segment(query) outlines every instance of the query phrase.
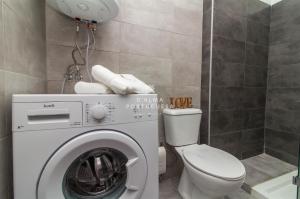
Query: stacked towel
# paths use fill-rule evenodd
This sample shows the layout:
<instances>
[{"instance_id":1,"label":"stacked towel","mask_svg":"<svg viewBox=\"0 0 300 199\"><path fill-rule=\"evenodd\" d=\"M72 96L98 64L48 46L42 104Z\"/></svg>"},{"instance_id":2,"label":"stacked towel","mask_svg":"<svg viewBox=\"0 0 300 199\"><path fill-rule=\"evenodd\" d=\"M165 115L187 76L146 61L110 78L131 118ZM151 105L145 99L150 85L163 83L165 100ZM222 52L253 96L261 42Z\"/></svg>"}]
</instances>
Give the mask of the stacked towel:
<instances>
[{"instance_id":1,"label":"stacked towel","mask_svg":"<svg viewBox=\"0 0 300 199\"><path fill-rule=\"evenodd\" d=\"M90 83L81 81L77 83L76 83L74 87L75 93L80 94L109 94L113 93L111 89L110 89L106 86L102 84L98 83Z\"/></svg>"},{"instance_id":2,"label":"stacked towel","mask_svg":"<svg viewBox=\"0 0 300 199\"><path fill-rule=\"evenodd\" d=\"M113 90L115 93L120 94L126 94L130 93L133 89L130 83L125 79L120 76L121 75L116 74L104 67L99 65L97 65L92 68L92 76L93 76L95 80L102 83Z\"/></svg>"},{"instance_id":3,"label":"stacked towel","mask_svg":"<svg viewBox=\"0 0 300 199\"><path fill-rule=\"evenodd\" d=\"M134 76L129 74L120 75L112 72L103 66L97 65L92 68L92 75L94 79L102 83L108 87L112 90L117 94L122 94L122 95L134 93L139 94L150 94L154 93L154 90L149 86Z\"/></svg>"},{"instance_id":4,"label":"stacked towel","mask_svg":"<svg viewBox=\"0 0 300 199\"><path fill-rule=\"evenodd\" d=\"M154 93L154 89L149 86L142 81L137 78L134 76L130 74L122 74L121 76L129 82L129 83L132 87L132 93L141 94L150 94Z\"/></svg>"}]
</instances>

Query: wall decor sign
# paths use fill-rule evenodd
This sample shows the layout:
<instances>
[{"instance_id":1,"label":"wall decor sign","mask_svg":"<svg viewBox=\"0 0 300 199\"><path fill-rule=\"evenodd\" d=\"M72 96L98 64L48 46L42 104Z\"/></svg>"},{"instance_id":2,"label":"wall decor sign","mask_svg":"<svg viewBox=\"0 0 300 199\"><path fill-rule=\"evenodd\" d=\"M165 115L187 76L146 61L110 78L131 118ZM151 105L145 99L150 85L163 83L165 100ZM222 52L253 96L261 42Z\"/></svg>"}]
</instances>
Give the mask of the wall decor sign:
<instances>
[{"instance_id":1,"label":"wall decor sign","mask_svg":"<svg viewBox=\"0 0 300 199\"><path fill-rule=\"evenodd\" d=\"M192 97L171 97L170 100L170 108L175 109L181 108L180 109L192 108Z\"/></svg>"}]
</instances>

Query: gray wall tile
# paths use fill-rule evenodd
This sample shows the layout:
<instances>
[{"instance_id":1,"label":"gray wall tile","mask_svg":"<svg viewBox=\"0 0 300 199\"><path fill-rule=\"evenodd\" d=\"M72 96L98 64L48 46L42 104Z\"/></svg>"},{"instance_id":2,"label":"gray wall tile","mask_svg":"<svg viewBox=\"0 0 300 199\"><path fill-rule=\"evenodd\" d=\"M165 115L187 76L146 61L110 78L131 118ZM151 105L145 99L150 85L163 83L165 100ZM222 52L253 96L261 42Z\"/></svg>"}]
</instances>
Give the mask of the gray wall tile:
<instances>
[{"instance_id":1,"label":"gray wall tile","mask_svg":"<svg viewBox=\"0 0 300 199\"><path fill-rule=\"evenodd\" d=\"M264 66L265 68L268 64L268 47L263 46L259 45L255 45L248 43L246 45L246 64L249 65Z\"/></svg>"},{"instance_id":2,"label":"gray wall tile","mask_svg":"<svg viewBox=\"0 0 300 199\"><path fill-rule=\"evenodd\" d=\"M289 0L287 1L283 1L274 5L272 8L271 21L271 26L274 25L276 25L284 23L288 20L292 18L297 17L299 12L298 13L299 7L299 1L297 0Z\"/></svg>"},{"instance_id":3,"label":"gray wall tile","mask_svg":"<svg viewBox=\"0 0 300 199\"><path fill-rule=\"evenodd\" d=\"M241 142L242 158L244 159L249 157L250 156L258 155L262 153L264 150L264 129L263 127L259 129L242 130Z\"/></svg>"},{"instance_id":4,"label":"gray wall tile","mask_svg":"<svg viewBox=\"0 0 300 199\"><path fill-rule=\"evenodd\" d=\"M299 111L300 109L300 88L270 88L268 89L267 108L270 109L276 109L278 108L283 109L289 111Z\"/></svg>"},{"instance_id":5,"label":"gray wall tile","mask_svg":"<svg viewBox=\"0 0 300 199\"><path fill-rule=\"evenodd\" d=\"M200 133L200 143L203 144L208 144L208 136L209 138L208 131L208 114L207 112L203 112L201 120Z\"/></svg>"},{"instance_id":6,"label":"gray wall tile","mask_svg":"<svg viewBox=\"0 0 300 199\"><path fill-rule=\"evenodd\" d=\"M202 34L202 26L201 28L203 15L202 8L202 2L198 0L199 4L196 8L197 9L193 9L182 7L180 7L176 6L175 8L174 21L173 32L191 36L199 38L201 38Z\"/></svg>"},{"instance_id":7,"label":"gray wall tile","mask_svg":"<svg viewBox=\"0 0 300 199\"><path fill-rule=\"evenodd\" d=\"M128 74L128 73L132 74L141 79L147 83L152 85L167 86L171 86L172 84L172 63L170 59L155 58L143 56L128 54L120 54L120 73L124 74Z\"/></svg>"},{"instance_id":8,"label":"gray wall tile","mask_svg":"<svg viewBox=\"0 0 300 199\"><path fill-rule=\"evenodd\" d=\"M96 44L96 49L99 50L115 52L120 52L120 46L121 40L120 42L121 34L121 23L116 21L109 21L97 27L97 30L95 34Z\"/></svg>"},{"instance_id":9,"label":"gray wall tile","mask_svg":"<svg viewBox=\"0 0 300 199\"><path fill-rule=\"evenodd\" d=\"M209 122L209 95L210 80L211 50L211 41L212 37L211 32L211 25L212 10L214 10L210 7L212 6L212 1L210 0L204 0L203 3L203 23L202 46L202 60L201 83L201 108L203 112L201 120L200 131L200 143L208 144L209 134L208 130Z\"/></svg>"},{"instance_id":10,"label":"gray wall tile","mask_svg":"<svg viewBox=\"0 0 300 199\"><path fill-rule=\"evenodd\" d=\"M226 0L228 1L220 0L215 0L215 9L220 10L222 10L229 14L234 15L238 15L245 16L247 12L246 13L247 7L247 0Z\"/></svg>"},{"instance_id":11,"label":"gray wall tile","mask_svg":"<svg viewBox=\"0 0 300 199\"><path fill-rule=\"evenodd\" d=\"M173 60L172 69L173 79L173 83L179 86L192 86L199 87L201 83L200 84L201 76L201 63L195 63L178 60L174 61Z\"/></svg>"},{"instance_id":12,"label":"gray wall tile","mask_svg":"<svg viewBox=\"0 0 300 199\"><path fill-rule=\"evenodd\" d=\"M300 61L299 63L290 65L284 65L278 64L270 65L269 69L268 70L268 86L271 88L287 87L291 88L296 87L300 87L299 77L300 71Z\"/></svg>"},{"instance_id":13,"label":"gray wall tile","mask_svg":"<svg viewBox=\"0 0 300 199\"><path fill-rule=\"evenodd\" d=\"M265 25L260 23L256 21L248 20L247 23L247 42L251 42L255 44L259 44L263 45L268 46L269 42L269 35L270 29L268 25Z\"/></svg>"},{"instance_id":14,"label":"gray wall tile","mask_svg":"<svg viewBox=\"0 0 300 199\"><path fill-rule=\"evenodd\" d=\"M265 153L265 150L263 146L264 146L264 143L260 143L261 145L260 147L254 148L256 147L254 143L253 145L254 146L248 149L250 150L247 150L243 152L242 151L241 157L242 155L241 159L244 159L242 160L249 158L254 157L261 154ZM243 187L245 185L244 183ZM245 191L244 187L243 188Z\"/></svg>"},{"instance_id":15,"label":"gray wall tile","mask_svg":"<svg viewBox=\"0 0 300 199\"><path fill-rule=\"evenodd\" d=\"M0 158L0 199L7 199L13 198L12 187L12 174L11 123L11 100L13 94L22 93L45 93L46 89L46 58L45 35L45 8L45 1L33 0L26 1L12 0L13 1L6 0L4 1L0 0L0 43L1 47L0 52L0 69L0 84Z\"/></svg>"},{"instance_id":16,"label":"gray wall tile","mask_svg":"<svg viewBox=\"0 0 300 199\"><path fill-rule=\"evenodd\" d=\"M276 157L294 164L297 163L298 156L299 134L300 127L298 119L300 111L299 98L300 100L299 85L299 77L300 73L299 66L300 61L299 57L300 43L300 39L298 38L300 19L300 15L298 11L300 8L300 2L296 0L289 0L280 2L272 7L270 34L270 43L268 77L268 84L266 108L266 137L265 135L266 152Z\"/></svg>"},{"instance_id":17,"label":"gray wall tile","mask_svg":"<svg viewBox=\"0 0 300 199\"><path fill-rule=\"evenodd\" d=\"M6 126L5 111L5 86L4 75L4 71L2 71L0 70L0 102L0 139L6 136L7 134Z\"/></svg>"},{"instance_id":18,"label":"gray wall tile","mask_svg":"<svg viewBox=\"0 0 300 199\"><path fill-rule=\"evenodd\" d=\"M291 111L280 109L280 107L273 109L267 109L266 112L266 120L265 127L267 128L274 129L279 131L292 133L297 134L299 134L300 130L300 122L299 124L300 111Z\"/></svg>"},{"instance_id":19,"label":"gray wall tile","mask_svg":"<svg viewBox=\"0 0 300 199\"><path fill-rule=\"evenodd\" d=\"M4 48L6 49L4 52L4 69L9 71L21 73L26 74L37 77L45 78L45 43L43 33L42 31L36 32L31 26L27 26L23 18L16 14L14 10L4 4L3 13L4 19ZM26 67L23 66L26 65Z\"/></svg>"},{"instance_id":20,"label":"gray wall tile","mask_svg":"<svg viewBox=\"0 0 300 199\"><path fill-rule=\"evenodd\" d=\"M268 72L267 67L261 66L252 66L246 65L245 68L244 81L245 79L244 85L247 87L266 87L267 85L267 78Z\"/></svg>"},{"instance_id":21,"label":"gray wall tile","mask_svg":"<svg viewBox=\"0 0 300 199\"><path fill-rule=\"evenodd\" d=\"M244 129L247 129L260 128L264 127L265 117L265 107L258 109L248 109L244 111L245 116L244 125Z\"/></svg>"},{"instance_id":22,"label":"gray wall tile","mask_svg":"<svg viewBox=\"0 0 300 199\"><path fill-rule=\"evenodd\" d=\"M22 19L26 21L26 23L33 27L36 27L36 31L39 32L44 32L45 20L44 22L45 16L45 11L44 9L45 5L45 1L35 0L27 0L25 4L24 1L20 0L3 0L3 2L11 8L14 12L18 13L19 17L24 18Z\"/></svg>"},{"instance_id":23,"label":"gray wall tile","mask_svg":"<svg viewBox=\"0 0 300 199\"><path fill-rule=\"evenodd\" d=\"M243 101L244 99L244 108L248 109L249 108L263 108L265 107L266 97L266 88L252 87L246 87L248 88L244 88Z\"/></svg>"},{"instance_id":24,"label":"gray wall tile","mask_svg":"<svg viewBox=\"0 0 300 199\"><path fill-rule=\"evenodd\" d=\"M173 34L172 37L172 47L171 45L172 59L175 60L179 60L188 62L201 63L202 61L202 42L200 38L193 38L182 35L177 34Z\"/></svg>"},{"instance_id":25,"label":"gray wall tile","mask_svg":"<svg viewBox=\"0 0 300 199\"><path fill-rule=\"evenodd\" d=\"M235 63L243 63L245 58L245 50L244 52L245 47L245 43L243 42L236 41L223 38L222 37L214 36L213 58L219 60L219 61Z\"/></svg>"},{"instance_id":26,"label":"gray wall tile","mask_svg":"<svg viewBox=\"0 0 300 199\"><path fill-rule=\"evenodd\" d=\"M3 24L3 13L2 4L2 0L0 2L0 69L4 68L3 63L4 65L4 50L3 46L4 42L3 33L4 29Z\"/></svg>"},{"instance_id":27,"label":"gray wall tile","mask_svg":"<svg viewBox=\"0 0 300 199\"><path fill-rule=\"evenodd\" d=\"M246 18L242 16L238 15L231 15L222 10L217 10L214 14L214 34L217 35L227 38L240 41L245 41L246 35Z\"/></svg>"},{"instance_id":28,"label":"gray wall tile","mask_svg":"<svg viewBox=\"0 0 300 199\"><path fill-rule=\"evenodd\" d=\"M62 44L66 46L73 46L74 44L74 40L76 28L75 24L73 20L58 12L51 8L50 6L46 5L46 28L47 42L54 43ZM83 37L82 33L80 36Z\"/></svg>"},{"instance_id":29,"label":"gray wall tile","mask_svg":"<svg viewBox=\"0 0 300 199\"><path fill-rule=\"evenodd\" d=\"M286 20L285 23L281 23L271 26L270 37L270 44L272 45L280 43L290 42L299 40L298 36L300 33L300 16L297 16L297 17Z\"/></svg>"},{"instance_id":30,"label":"gray wall tile","mask_svg":"<svg viewBox=\"0 0 300 199\"><path fill-rule=\"evenodd\" d=\"M234 87L242 87L244 84L244 72L245 74L244 64L236 63L228 63L216 60L213 60L212 77L212 86Z\"/></svg>"},{"instance_id":31,"label":"gray wall tile","mask_svg":"<svg viewBox=\"0 0 300 199\"><path fill-rule=\"evenodd\" d=\"M211 29L211 10L209 10L203 13L203 25L202 29L203 33L202 34L203 38L208 38L210 37Z\"/></svg>"},{"instance_id":32,"label":"gray wall tile","mask_svg":"<svg viewBox=\"0 0 300 199\"><path fill-rule=\"evenodd\" d=\"M202 47L202 59L203 63L210 63L211 51L211 36L209 32L209 37L207 34L203 34Z\"/></svg>"},{"instance_id":33,"label":"gray wall tile","mask_svg":"<svg viewBox=\"0 0 300 199\"><path fill-rule=\"evenodd\" d=\"M288 153L286 153L283 151L276 150L273 148L271 148L265 147L265 153L272 156L287 162L294 165L298 165L298 157L296 157Z\"/></svg>"},{"instance_id":34,"label":"gray wall tile","mask_svg":"<svg viewBox=\"0 0 300 199\"><path fill-rule=\"evenodd\" d=\"M288 162L293 164L297 164L298 155L299 139L300 139L299 134L293 134L270 129L267 128L265 133L266 139L266 143L265 141L266 147L266 151L275 156Z\"/></svg>"},{"instance_id":35,"label":"gray wall tile","mask_svg":"<svg viewBox=\"0 0 300 199\"><path fill-rule=\"evenodd\" d=\"M166 1L156 0L149 3L144 0L139 0L138 3L133 3L130 1L123 1L121 5L121 16L119 20L123 22L147 27L187 35L195 37L200 37L202 28L201 29L202 13L202 1L187 1L189 0L181 1L178 0L174 1L168 0Z\"/></svg>"},{"instance_id":36,"label":"gray wall tile","mask_svg":"<svg viewBox=\"0 0 300 199\"><path fill-rule=\"evenodd\" d=\"M63 80L57 81L59 80L50 80L48 81L47 82L47 93L50 94L60 94L62 89ZM74 82L67 82L69 83L65 84L64 93L69 94L74 94L74 90L73 85L74 87Z\"/></svg>"},{"instance_id":37,"label":"gray wall tile","mask_svg":"<svg viewBox=\"0 0 300 199\"><path fill-rule=\"evenodd\" d=\"M11 148L11 143L10 145L11 139L7 137L5 138L0 138L0 155L1 159L0 168L0 195L1 199L9 199L12 181L12 174L11 172L12 164L11 157L12 159Z\"/></svg>"},{"instance_id":38,"label":"gray wall tile","mask_svg":"<svg viewBox=\"0 0 300 199\"><path fill-rule=\"evenodd\" d=\"M26 40L24 40L24 32L26 36L26 30L27 30L26 26L23 22L23 20L16 15L13 10L11 10L5 3L4 5L3 12L4 20L3 18L4 34L4 48L6 49L4 52L4 62L5 70L27 74L29 73L29 69L28 67L24 67L23 63L28 59L25 56L26 44Z\"/></svg>"},{"instance_id":39,"label":"gray wall tile","mask_svg":"<svg viewBox=\"0 0 300 199\"><path fill-rule=\"evenodd\" d=\"M231 0L227 1L219 0L215 0L214 17L213 42L212 46L213 50L212 54L213 58L211 74L209 69L210 59L209 61L210 45L209 38L210 28L209 16L209 10L204 15L203 52L203 56L202 77L202 96L202 106L207 111L209 106L208 87L212 88L211 105L212 112L210 124L211 126L212 143L219 148L224 148L241 158L245 158L253 156L263 152L264 148L263 136L265 115L266 90L267 82L269 34L269 28L271 7L267 4L263 3L258 0ZM222 141L229 140L235 138L235 142L234 146L224 147ZM251 136L255 137L258 133L261 139L251 141ZM201 127L201 131L207 132L207 123ZM208 79L209 74L212 76L212 82L210 86ZM242 135L241 139L236 137L238 133ZM245 143L248 138L250 135L250 141ZM213 141L217 135L217 141Z\"/></svg>"},{"instance_id":40,"label":"gray wall tile","mask_svg":"<svg viewBox=\"0 0 300 199\"><path fill-rule=\"evenodd\" d=\"M241 136L241 132L237 132L235 133L231 133L229 134L212 136L211 139L211 146L216 147L217 147L234 155L238 158L241 158L241 148L240 144Z\"/></svg>"},{"instance_id":41,"label":"gray wall tile","mask_svg":"<svg viewBox=\"0 0 300 199\"><path fill-rule=\"evenodd\" d=\"M50 80L63 80L67 67L73 64L72 55L71 53L73 49L72 47L68 47L59 45L48 44L47 47L47 79ZM90 59L90 66L92 66L96 64L103 65L105 66L114 72L118 73L119 71L119 54L114 52L104 51L99 51L97 50L93 52L94 57L93 55ZM86 73L86 68L82 66L81 70L84 76L84 80L87 81L88 79Z\"/></svg>"},{"instance_id":42,"label":"gray wall tile","mask_svg":"<svg viewBox=\"0 0 300 199\"><path fill-rule=\"evenodd\" d=\"M144 0L140 0L137 2L133 3L133 1L122 1L121 8L121 13L120 20L123 22L139 25L145 26L151 28L166 30L172 30L174 26L173 27L174 19L174 3L172 2L161 1L155 0L150 3Z\"/></svg>"},{"instance_id":43,"label":"gray wall tile","mask_svg":"<svg viewBox=\"0 0 300 199\"><path fill-rule=\"evenodd\" d=\"M203 0L203 11L205 12L209 10L210 9L211 9L212 4L212 0Z\"/></svg>"},{"instance_id":44,"label":"gray wall tile","mask_svg":"<svg viewBox=\"0 0 300 199\"><path fill-rule=\"evenodd\" d=\"M164 58L171 58L171 35L170 33L154 29L145 28L141 26L137 26L123 23L121 27L121 52L123 53L140 54L138 55L152 56Z\"/></svg>"},{"instance_id":45,"label":"gray wall tile","mask_svg":"<svg viewBox=\"0 0 300 199\"><path fill-rule=\"evenodd\" d=\"M210 72L210 62L203 62L202 65L201 70L202 68L201 73L201 86L208 87L210 82L209 78Z\"/></svg>"},{"instance_id":46,"label":"gray wall tile","mask_svg":"<svg viewBox=\"0 0 300 199\"><path fill-rule=\"evenodd\" d=\"M222 134L239 131L243 129L244 125L244 111L236 110L230 111L232 110L227 110L229 111L215 111L211 112L211 134L214 135L218 134Z\"/></svg>"},{"instance_id":47,"label":"gray wall tile","mask_svg":"<svg viewBox=\"0 0 300 199\"><path fill-rule=\"evenodd\" d=\"M271 45L269 49L270 53L269 62L269 66L278 65L289 65L296 64L300 62L300 51L298 50L300 47L300 40L298 41L297 41L285 43L273 45Z\"/></svg>"},{"instance_id":48,"label":"gray wall tile","mask_svg":"<svg viewBox=\"0 0 300 199\"><path fill-rule=\"evenodd\" d=\"M248 4L247 15L249 19L259 22L263 24L269 25L270 23L270 19L271 7L270 5L263 2L259 0L247 0L248 2Z\"/></svg>"},{"instance_id":49,"label":"gray wall tile","mask_svg":"<svg viewBox=\"0 0 300 199\"><path fill-rule=\"evenodd\" d=\"M205 86L202 86L201 89L201 108L203 112L208 113L209 109L208 111L209 105L209 87Z\"/></svg>"},{"instance_id":50,"label":"gray wall tile","mask_svg":"<svg viewBox=\"0 0 300 199\"><path fill-rule=\"evenodd\" d=\"M203 23L202 40L202 63L205 63L209 65L210 61L211 42L211 19L212 11L210 8L209 10L203 13Z\"/></svg>"},{"instance_id":51,"label":"gray wall tile","mask_svg":"<svg viewBox=\"0 0 300 199\"><path fill-rule=\"evenodd\" d=\"M243 106L243 96L244 92L243 88L239 87L212 87L212 97L211 102L212 106L212 110L237 109L242 108Z\"/></svg>"}]
</instances>

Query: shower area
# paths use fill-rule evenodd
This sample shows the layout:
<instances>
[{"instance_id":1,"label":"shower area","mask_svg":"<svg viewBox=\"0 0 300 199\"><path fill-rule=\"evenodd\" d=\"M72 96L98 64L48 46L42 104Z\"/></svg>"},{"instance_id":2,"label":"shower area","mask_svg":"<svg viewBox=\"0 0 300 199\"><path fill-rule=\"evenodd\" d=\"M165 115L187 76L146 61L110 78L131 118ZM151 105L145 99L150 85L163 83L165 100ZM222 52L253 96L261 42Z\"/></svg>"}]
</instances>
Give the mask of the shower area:
<instances>
[{"instance_id":1,"label":"shower area","mask_svg":"<svg viewBox=\"0 0 300 199\"><path fill-rule=\"evenodd\" d=\"M204 0L203 27L203 51L201 97L201 107L204 113L201 128L201 142L224 150L242 159L247 171L247 178L243 190L257 199L266 198L296 198L296 186L292 184L293 176L299 175L297 171L299 157L298 152L300 136L300 7L300 0ZM293 183L297 183L296 177Z\"/></svg>"}]
</instances>

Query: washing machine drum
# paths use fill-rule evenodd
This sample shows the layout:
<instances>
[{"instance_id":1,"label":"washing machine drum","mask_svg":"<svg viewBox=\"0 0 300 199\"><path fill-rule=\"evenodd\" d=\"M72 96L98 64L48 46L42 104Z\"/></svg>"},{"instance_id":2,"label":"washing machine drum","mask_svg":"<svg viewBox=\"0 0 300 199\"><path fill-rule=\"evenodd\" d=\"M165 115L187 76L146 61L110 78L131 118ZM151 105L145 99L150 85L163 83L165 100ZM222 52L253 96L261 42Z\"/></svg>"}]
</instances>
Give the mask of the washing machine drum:
<instances>
[{"instance_id":1,"label":"washing machine drum","mask_svg":"<svg viewBox=\"0 0 300 199\"><path fill-rule=\"evenodd\" d=\"M122 133L114 131L96 131L84 134L71 140L61 147L48 161L40 177L37 189L37 198L40 199L119 199L139 199L143 191L146 183L147 175L147 165L145 155L139 145L131 138Z\"/></svg>"}]
</instances>

